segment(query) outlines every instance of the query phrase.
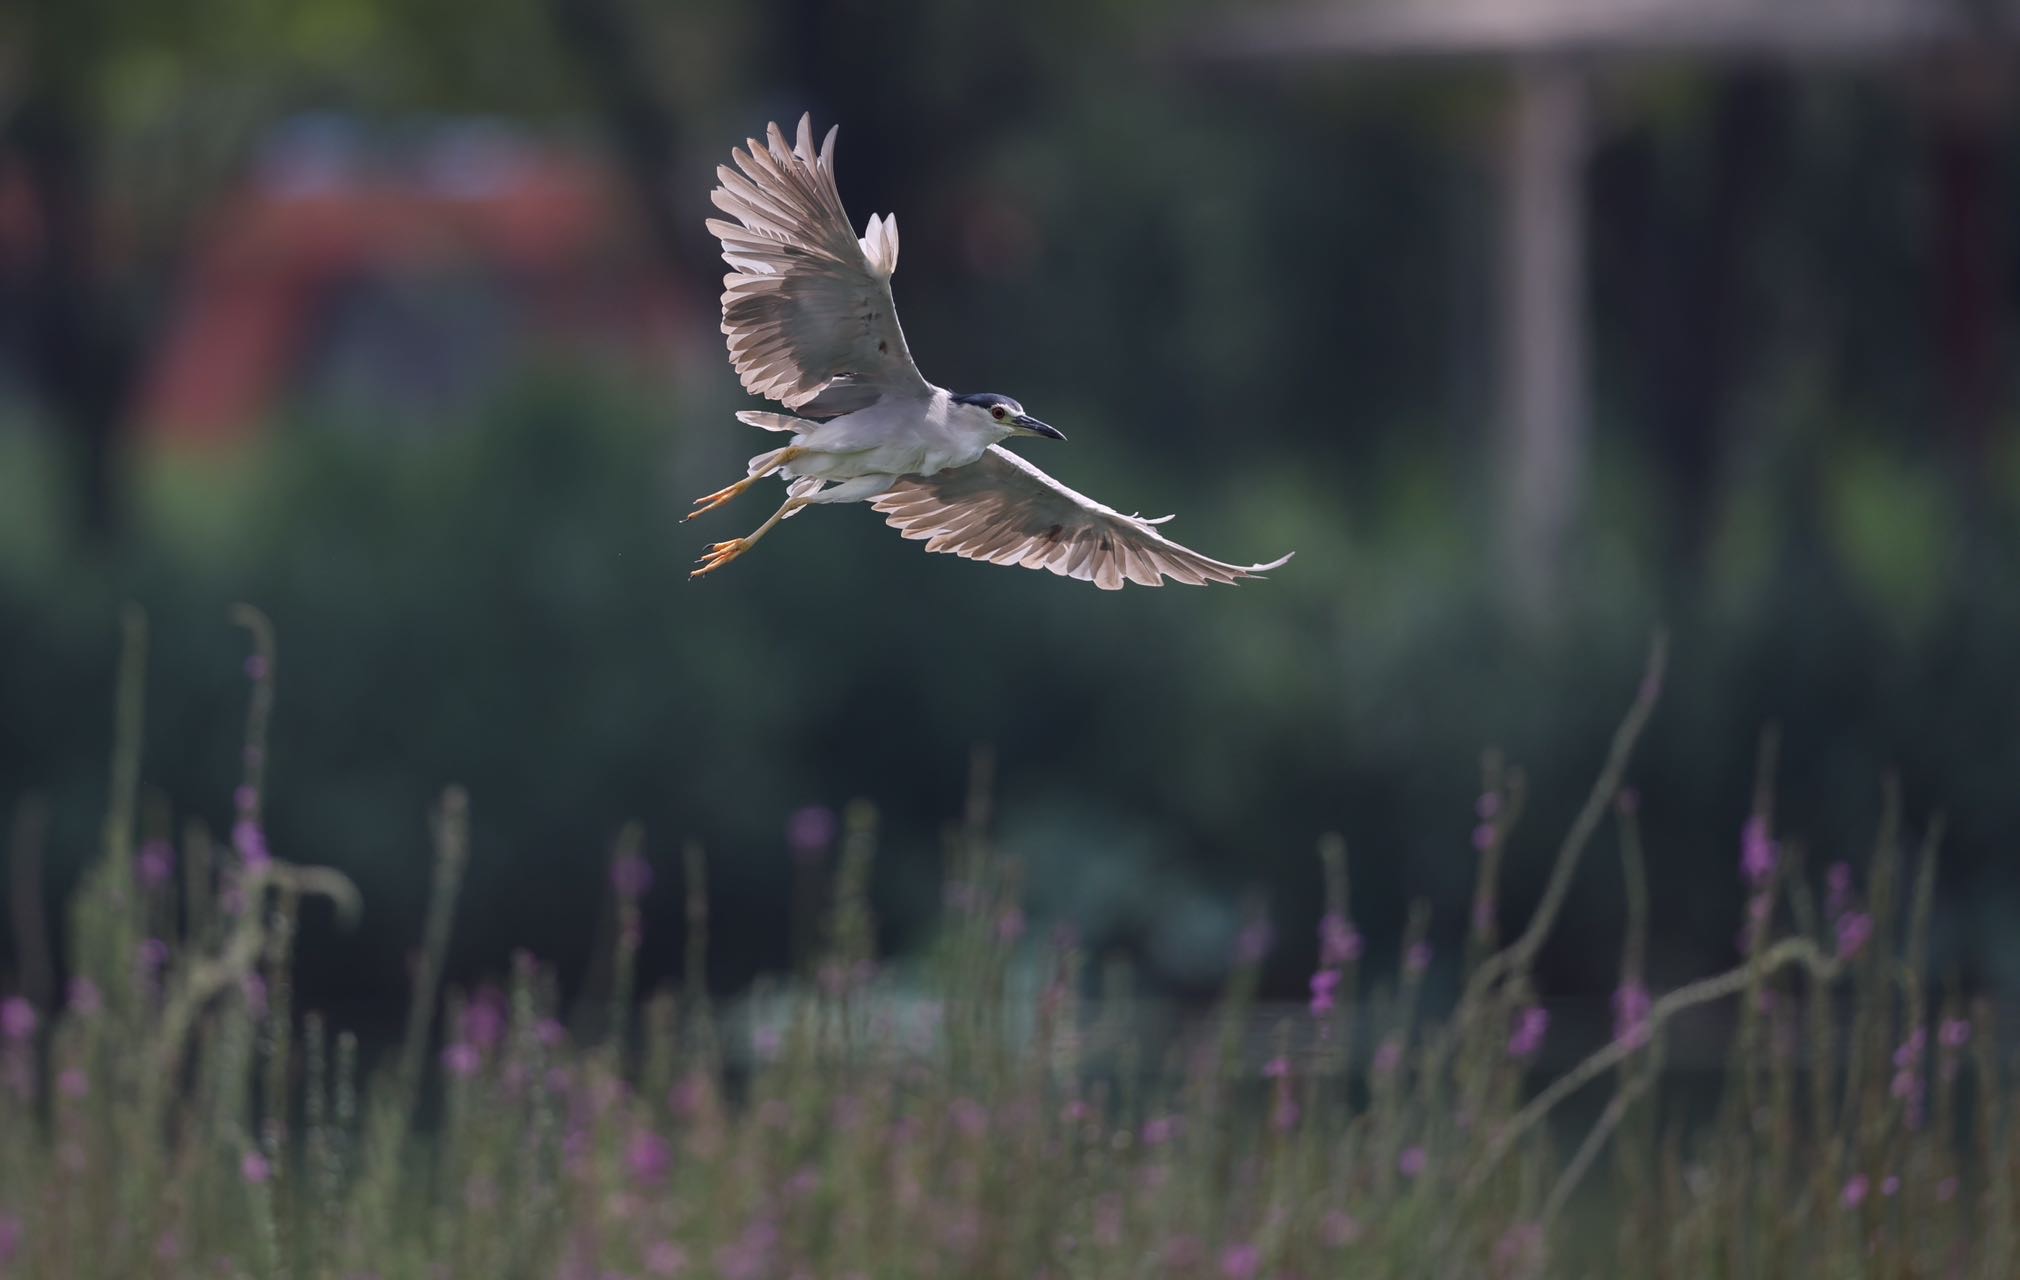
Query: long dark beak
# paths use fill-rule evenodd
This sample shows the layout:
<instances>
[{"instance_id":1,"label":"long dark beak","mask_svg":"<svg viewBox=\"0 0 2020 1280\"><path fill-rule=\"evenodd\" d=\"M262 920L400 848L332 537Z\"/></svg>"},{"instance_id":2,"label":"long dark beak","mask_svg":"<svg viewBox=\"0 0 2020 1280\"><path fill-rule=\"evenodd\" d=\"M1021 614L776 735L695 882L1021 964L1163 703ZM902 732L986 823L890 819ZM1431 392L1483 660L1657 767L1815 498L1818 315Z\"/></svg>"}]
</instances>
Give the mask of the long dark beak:
<instances>
[{"instance_id":1,"label":"long dark beak","mask_svg":"<svg viewBox=\"0 0 2020 1280\"><path fill-rule=\"evenodd\" d=\"M1027 415L1020 414L1012 421L1015 426L1028 433L1064 442L1068 438L1057 429L1048 424Z\"/></svg>"}]
</instances>

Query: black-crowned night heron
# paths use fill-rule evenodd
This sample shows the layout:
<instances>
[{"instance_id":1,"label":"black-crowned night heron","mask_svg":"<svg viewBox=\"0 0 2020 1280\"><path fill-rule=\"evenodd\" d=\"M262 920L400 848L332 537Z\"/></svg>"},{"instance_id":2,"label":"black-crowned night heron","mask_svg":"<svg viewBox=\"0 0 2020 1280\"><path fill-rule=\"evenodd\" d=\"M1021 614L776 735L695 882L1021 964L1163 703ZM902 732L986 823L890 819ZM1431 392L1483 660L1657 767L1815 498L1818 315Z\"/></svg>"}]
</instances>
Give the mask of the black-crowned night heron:
<instances>
[{"instance_id":1,"label":"black-crowned night heron","mask_svg":"<svg viewBox=\"0 0 2020 1280\"><path fill-rule=\"evenodd\" d=\"M737 221L707 220L733 270L725 277L722 324L734 367L747 391L781 403L793 413L740 412L741 422L793 435L790 444L750 459L747 477L699 500L689 519L721 506L770 474L787 481L786 503L749 536L711 545L692 576L708 575L741 555L770 530L808 505L868 501L908 538L926 540L926 550L1052 571L1114 590L1125 584L1236 582L1289 561L1241 566L1211 559L1162 537L1154 520L1125 515L1073 491L1000 445L1011 436L1065 437L1008 396L989 394L956 395L925 380L913 362L895 313L890 283L900 247L894 218L872 216L860 241L841 203L832 165L834 128L815 152L809 116L801 118L794 146L776 125L732 154L738 169L720 166L713 202Z\"/></svg>"}]
</instances>

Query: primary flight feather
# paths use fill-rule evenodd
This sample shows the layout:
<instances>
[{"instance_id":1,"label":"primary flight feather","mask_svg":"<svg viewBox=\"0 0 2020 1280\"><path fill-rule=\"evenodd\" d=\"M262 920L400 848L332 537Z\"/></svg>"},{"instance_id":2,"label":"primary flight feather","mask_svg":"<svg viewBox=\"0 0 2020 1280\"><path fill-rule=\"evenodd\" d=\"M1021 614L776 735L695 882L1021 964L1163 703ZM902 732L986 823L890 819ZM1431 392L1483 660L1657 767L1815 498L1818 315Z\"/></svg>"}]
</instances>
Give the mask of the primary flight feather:
<instances>
[{"instance_id":1,"label":"primary flight feather","mask_svg":"<svg viewBox=\"0 0 2020 1280\"><path fill-rule=\"evenodd\" d=\"M771 529L809 505L867 501L907 538L925 541L927 550L1040 569L1115 589L1125 584L1234 582L1279 567L1291 558L1240 566L1208 558L1163 537L1151 520L1123 514L1076 492L1001 446L1011 436L1066 437L1009 397L990 393L958 395L929 383L914 364L895 312L890 283L900 248L895 218L872 216L859 239L842 206L834 179L832 127L816 151L809 117L802 117L792 144L776 124L731 154L736 167L720 166L713 204L735 221L708 219L727 263L722 325L733 365L745 390L783 404L791 413L744 412L740 421L793 435L790 444L752 458L745 478L699 500L689 519L721 506L770 474L787 480L787 501L750 536L711 545L692 577L706 576L742 554Z\"/></svg>"}]
</instances>

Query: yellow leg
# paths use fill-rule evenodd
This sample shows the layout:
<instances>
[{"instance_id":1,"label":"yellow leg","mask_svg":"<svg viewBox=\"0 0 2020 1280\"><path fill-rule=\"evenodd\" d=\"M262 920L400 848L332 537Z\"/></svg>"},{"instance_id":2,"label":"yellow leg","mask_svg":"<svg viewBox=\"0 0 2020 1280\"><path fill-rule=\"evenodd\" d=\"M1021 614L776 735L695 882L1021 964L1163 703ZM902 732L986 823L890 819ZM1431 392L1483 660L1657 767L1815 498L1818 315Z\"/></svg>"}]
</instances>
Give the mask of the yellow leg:
<instances>
[{"instance_id":1,"label":"yellow leg","mask_svg":"<svg viewBox=\"0 0 2020 1280\"><path fill-rule=\"evenodd\" d=\"M743 554L780 522L808 504L809 498L801 496L790 497L777 511L751 534L744 537L711 544L698 562L702 566L690 572L690 579L703 577L714 572Z\"/></svg>"},{"instance_id":2,"label":"yellow leg","mask_svg":"<svg viewBox=\"0 0 2020 1280\"><path fill-rule=\"evenodd\" d=\"M695 509L684 518L690 520L728 503L760 480L790 463L806 451L801 447L791 446L774 452L768 461L741 480L696 500Z\"/></svg>"}]
</instances>

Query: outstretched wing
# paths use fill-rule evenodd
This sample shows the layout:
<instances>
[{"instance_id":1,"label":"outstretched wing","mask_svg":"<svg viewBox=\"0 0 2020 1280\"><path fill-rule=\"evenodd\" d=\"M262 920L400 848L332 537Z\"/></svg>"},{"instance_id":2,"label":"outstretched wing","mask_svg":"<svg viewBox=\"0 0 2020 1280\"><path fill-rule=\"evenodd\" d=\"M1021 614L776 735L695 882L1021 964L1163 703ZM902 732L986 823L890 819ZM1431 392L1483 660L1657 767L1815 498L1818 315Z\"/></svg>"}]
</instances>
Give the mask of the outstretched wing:
<instances>
[{"instance_id":1,"label":"outstretched wing","mask_svg":"<svg viewBox=\"0 0 2020 1280\"><path fill-rule=\"evenodd\" d=\"M732 150L737 169L720 165L712 202L737 221L706 220L732 270L725 278L722 327L734 366L746 391L779 401L806 416L827 417L861 408L891 395L928 397L932 391L913 363L895 313L889 281L897 261L899 243L895 219L872 216L862 239L857 239L838 195L832 162L833 128L815 153L809 116L802 116L793 147L776 124L768 125L768 143L751 138L748 151Z\"/></svg>"},{"instance_id":2,"label":"outstretched wing","mask_svg":"<svg viewBox=\"0 0 2020 1280\"><path fill-rule=\"evenodd\" d=\"M926 549L994 563L1020 565L1092 582L1104 589L1119 589L1126 581L1157 587L1167 577L1186 584L1231 583L1280 567L1292 557L1243 567L1214 560L1164 538L1149 520L1122 514L1059 483L1039 469L998 444L973 464L925 476L906 476L872 503L905 538L926 540Z\"/></svg>"}]
</instances>

